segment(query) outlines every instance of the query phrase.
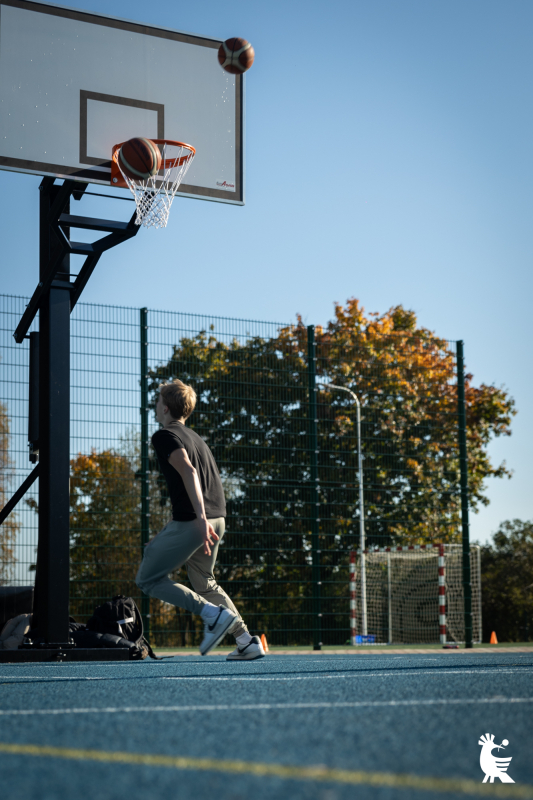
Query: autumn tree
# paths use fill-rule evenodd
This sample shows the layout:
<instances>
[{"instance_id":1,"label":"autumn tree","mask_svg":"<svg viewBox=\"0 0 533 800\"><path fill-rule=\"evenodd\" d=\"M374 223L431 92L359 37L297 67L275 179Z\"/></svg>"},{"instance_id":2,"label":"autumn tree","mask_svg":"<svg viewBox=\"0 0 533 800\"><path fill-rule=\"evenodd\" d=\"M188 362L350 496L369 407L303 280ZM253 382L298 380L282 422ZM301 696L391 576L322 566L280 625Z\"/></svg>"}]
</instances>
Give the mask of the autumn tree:
<instances>
[{"instance_id":1,"label":"autumn tree","mask_svg":"<svg viewBox=\"0 0 533 800\"><path fill-rule=\"evenodd\" d=\"M357 300L349 300L346 307L336 306L334 320L318 332L319 370L326 380L350 388L359 395L362 408L364 467L366 477L369 539L377 544L427 543L433 541L456 542L460 534L458 492L459 477L456 366L455 352L449 343L424 327L419 327L414 313L398 305L382 315L373 314L366 318ZM492 466L486 446L494 436L509 435L514 402L503 389L483 384L474 387L472 374L465 375L470 505L474 511L488 500L485 493L485 478L509 475L505 465ZM344 434L339 427L348 413L349 399L327 391L328 406L320 406L323 417L333 423L336 439ZM353 412L346 422L353 425Z\"/></svg>"},{"instance_id":2,"label":"autumn tree","mask_svg":"<svg viewBox=\"0 0 533 800\"><path fill-rule=\"evenodd\" d=\"M92 615L95 606L116 594L123 594L139 598L140 591L134 582L143 553L141 534L140 439L136 432L129 431L116 448L82 454L71 460L70 505L71 614L81 621ZM151 597L150 604L152 639L153 644L178 645L194 644L200 634L200 623L190 614ZM169 518L169 510L154 502L150 517L150 535L157 533ZM154 472L149 476L151 495L157 499L156 483L158 474Z\"/></svg>"},{"instance_id":3,"label":"autumn tree","mask_svg":"<svg viewBox=\"0 0 533 800\"><path fill-rule=\"evenodd\" d=\"M367 545L379 545L457 541L460 537L460 522L456 366L455 353L450 343L418 325L415 314L398 305L383 314L366 315L356 299L336 306L334 320L315 331L317 380L326 385L317 386L318 490L322 576L327 579L329 597L340 591L344 602L329 605L332 626L336 613L345 614L347 552L358 542L358 488L355 408L350 396L327 387L333 383L353 390L361 401ZM285 620L278 623L286 628L302 622L302 598L310 598L311 527L317 496L311 481L309 442L309 370L306 326L299 317L295 326L282 327L273 338L250 337L245 341L222 341L213 329L176 341L170 360L150 372L154 405L160 381L178 378L196 387L198 406L189 423L211 446L227 486L231 486L227 542L219 569L222 579L232 581L232 596L254 597L254 614L284 610ZM515 404L505 391L494 386L475 386L471 375L466 375L466 393L470 499L473 510L486 502L485 478L508 476L505 464L492 466L486 448L493 436L508 435Z\"/></svg>"},{"instance_id":4,"label":"autumn tree","mask_svg":"<svg viewBox=\"0 0 533 800\"><path fill-rule=\"evenodd\" d=\"M133 592L135 575L141 555L140 536L140 499L135 480L135 474L126 457L112 450L97 451L93 449L89 455L79 454L71 463L70 497L71 575L71 612L74 616L91 614L94 606L113 595L120 593L129 595Z\"/></svg>"},{"instance_id":5,"label":"autumn tree","mask_svg":"<svg viewBox=\"0 0 533 800\"><path fill-rule=\"evenodd\" d=\"M533 521L516 520L503 522L492 538L492 542L481 547L482 610L483 626L483 641L488 642L492 631L496 632L499 641L510 642L533 641Z\"/></svg>"},{"instance_id":6,"label":"autumn tree","mask_svg":"<svg viewBox=\"0 0 533 800\"><path fill-rule=\"evenodd\" d=\"M368 543L425 543L432 540L456 541L459 535L457 397L454 351L448 342L418 325L414 313L397 306L384 314L366 316L355 299L343 306L336 306L335 319L324 328L317 328L317 379L323 383L318 394L318 424L321 518L339 505L338 492L343 491L352 498L345 503L350 519L357 510L355 408L350 397L326 387L331 382L356 391L361 403ZM151 371L154 404L160 381L177 377L194 385L198 393L198 406L189 424L208 441L228 482L238 488L232 504L248 503L256 487L273 489L256 497L264 518L273 510L270 498L275 498L275 510L280 511L279 499L291 497L284 519L301 516L301 487L309 482L307 330L300 319L294 328L282 328L276 338L223 343L211 332L184 339L174 346L171 361ZM505 465L492 466L486 448L494 436L508 435L515 404L503 389L483 384L476 388L471 375L466 375L467 430L470 503L473 510L486 503L485 479L510 475Z\"/></svg>"}]
</instances>

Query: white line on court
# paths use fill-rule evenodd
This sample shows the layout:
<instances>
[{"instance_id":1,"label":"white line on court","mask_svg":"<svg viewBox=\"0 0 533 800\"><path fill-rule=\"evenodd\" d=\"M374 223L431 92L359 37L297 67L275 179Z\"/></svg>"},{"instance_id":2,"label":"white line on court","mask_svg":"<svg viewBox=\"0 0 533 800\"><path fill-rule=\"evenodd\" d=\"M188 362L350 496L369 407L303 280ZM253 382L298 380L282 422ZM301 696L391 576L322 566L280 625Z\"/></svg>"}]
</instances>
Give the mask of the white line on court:
<instances>
[{"instance_id":1,"label":"white line on court","mask_svg":"<svg viewBox=\"0 0 533 800\"><path fill-rule=\"evenodd\" d=\"M90 668L98 668L115 674L119 666L121 671L125 668L139 669L166 668L170 664L149 660L144 661L131 661L114 663L112 667L109 663L101 662L92 663ZM78 663L68 662L59 663L17 664L17 668L26 667L32 668L37 666L39 670L46 669L87 669L87 662ZM387 656L388 660L402 660L413 661L417 659L421 667L429 661L439 661L447 668L452 655L443 656L448 663L444 664L442 659L426 657L424 653L404 656ZM180 662L174 661L173 665L179 664L185 666L189 664L200 664L204 667L223 664L226 659L220 658L216 661L207 659L198 655L198 661L192 655L189 660L185 661L180 657ZM345 664L347 660L352 658L351 654L347 657L322 657L315 659L305 657L305 666L312 664ZM374 657L366 655L363 669L373 663L383 663L382 657L378 656ZM517 654L515 659L524 659L530 657L523 654ZM478 667L474 665L472 669L483 668L483 664ZM533 666L533 663L526 663L522 666ZM505 666L503 663L495 666ZM418 659L418 655L423 657ZM516 662L511 665L516 666Z\"/></svg>"},{"instance_id":2,"label":"white line on court","mask_svg":"<svg viewBox=\"0 0 533 800\"><path fill-rule=\"evenodd\" d=\"M318 674L298 676L291 675L281 676L252 676L244 677L242 675L226 676L201 675L197 676L150 676L150 680L193 681L255 682L262 681L295 681L337 679L358 679L374 677L409 677L427 675L443 678L449 675L471 675L469 676L504 674L530 674L523 669L514 669L510 668L500 669L474 669L447 670L441 673L434 670L422 670L414 669L407 671L398 670L369 673L363 670L354 672L350 674L332 674L328 675ZM15 683L21 681L33 681L37 683L60 681L97 681L124 680L120 675L91 677L83 676L54 676L41 678L36 676L0 676L0 680ZM127 677L127 681L136 680L144 680L146 676Z\"/></svg>"},{"instance_id":3,"label":"white line on court","mask_svg":"<svg viewBox=\"0 0 533 800\"><path fill-rule=\"evenodd\" d=\"M386 701L330 702L302 703L294 703L222 704L213 704L178 706L115 707L89 708L42 709L0 710L0 716L62 715L89 714L109 714L130 713L212 711L273 710L359 708L380 707L384 708L445 705L506 704L524 704L533 703L533 697L494 697L474 699L469 698Z\"/></svg>"},{"instance_id":4,"label":"white line on court","mask_svg":"<svg viewBox=\"0 0 533 800\"><path fill-rule=\"evenodd\" d=\"M356 672L349 674L291 676L259 676L243 677L239 676L223 677L210 676L196 677L183 677L177 676L161 677L160 680L179 681L196 680L223 681L257 682L323 680L352 679L392 677L408 677L426 675L438 676L434 670L424 671L419 670L407 672L398 671L394 671L374 673ZM439 679L448 675L465 674L469 675L522 673L522 670L502 669L494 670L461 670L447 671L438 675Z\"/></svg>"}]
</instances>

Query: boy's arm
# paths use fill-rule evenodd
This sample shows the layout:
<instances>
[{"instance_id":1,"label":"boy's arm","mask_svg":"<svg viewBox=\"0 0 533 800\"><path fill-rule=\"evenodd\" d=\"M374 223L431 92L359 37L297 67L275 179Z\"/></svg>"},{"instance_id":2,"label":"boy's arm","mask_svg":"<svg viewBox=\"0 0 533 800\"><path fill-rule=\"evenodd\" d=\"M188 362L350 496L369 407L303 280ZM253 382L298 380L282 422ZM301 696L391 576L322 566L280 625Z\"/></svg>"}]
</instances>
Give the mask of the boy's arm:
<instances>
[{"instance_id":1,"label":"boy's arm","mask_svg":"<svg viewBox=\"0 0 533 800\"><path fill-rule=\"evenodd\" d=\"M176 469L182 479L190 501L196 514L196 521L200 525L204 541L204 553L210 556L211 552L210 545L214 544L219 538L206 517L203 496L197 472L190 460L185 449L179 448L172 452L168 458L169 463Z\"/></svg>"}]
</instances>

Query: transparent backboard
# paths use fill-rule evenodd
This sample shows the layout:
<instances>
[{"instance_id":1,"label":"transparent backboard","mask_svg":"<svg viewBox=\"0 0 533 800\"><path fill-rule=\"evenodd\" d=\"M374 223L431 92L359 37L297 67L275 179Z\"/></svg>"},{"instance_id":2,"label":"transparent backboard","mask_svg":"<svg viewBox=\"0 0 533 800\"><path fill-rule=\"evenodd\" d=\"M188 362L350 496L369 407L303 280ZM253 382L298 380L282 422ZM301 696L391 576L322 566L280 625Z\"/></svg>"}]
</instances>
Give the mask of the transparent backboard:
<instances>
[{"instance_id":1,"label":"transparent backboard","mask_svg":"<svg viewBox=\"0 0 533 800\"><path fill-rule=\"evenodd\" d=\"M244 203L243 158L244 76L227 74L219 65L216 54L221 41L39 2L23 0L1 0L0 5L0 168L10 170L110 185L112 146L135 136L183 141L196 148L196 155L179 194L239 204Z\"/></svg>"}]
</instances>

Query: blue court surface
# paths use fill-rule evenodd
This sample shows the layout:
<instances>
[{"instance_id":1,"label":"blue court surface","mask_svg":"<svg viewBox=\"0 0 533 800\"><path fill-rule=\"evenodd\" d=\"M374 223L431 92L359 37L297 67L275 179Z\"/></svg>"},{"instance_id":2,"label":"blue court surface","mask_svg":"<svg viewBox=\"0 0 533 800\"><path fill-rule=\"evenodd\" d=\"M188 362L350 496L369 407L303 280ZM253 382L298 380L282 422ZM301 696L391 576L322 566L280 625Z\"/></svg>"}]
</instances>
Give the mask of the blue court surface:
<instances>
[{"instance_id":1,"label":"blue court surface","mask_svg":"<svg viewBox=\"0 0 533 800\"><path fill-rule=\"evenodd\" d=\"M4 800L95 798L103 800L169 797L196 800L244 800L248 798L343 800L350 798L437 798L480 796L533 798L533 653L439 653L395 655L270 655L256 662L232 663L216 653L207 657L176 657L163 661L87 664L0 665L0 797ZM482 783L479 736L491 732L497 745L508 739L507 747L491 755L512 758L507 772L515 783Z\"/></svg>"}]
</instances>

